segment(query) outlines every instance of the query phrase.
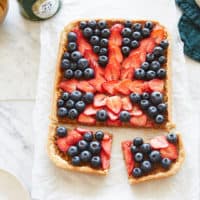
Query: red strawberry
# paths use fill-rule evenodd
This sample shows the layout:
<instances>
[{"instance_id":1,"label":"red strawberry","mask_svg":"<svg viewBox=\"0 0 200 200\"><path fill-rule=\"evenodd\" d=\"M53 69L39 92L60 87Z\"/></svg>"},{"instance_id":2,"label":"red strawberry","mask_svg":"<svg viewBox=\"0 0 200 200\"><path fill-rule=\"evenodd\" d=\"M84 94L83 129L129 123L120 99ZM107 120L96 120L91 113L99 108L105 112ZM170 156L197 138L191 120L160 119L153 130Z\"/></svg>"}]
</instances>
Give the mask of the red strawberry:
<instances>
[{"instance_id":1,"label":"red strawberry","mask_svg":"<svg viewBox=\"0 0 200 200\"><path fill-rule=\"evenodd\" d=\"M163 148L160 150L161 156L163 158L168 158L172 160L174 160L178 158L178 156L177 147L173 144L170 143L168 146L169 147Z\"/></svg>"},{"instance_id":2,"label":"red strawberry","mask_svg":"<svg viewBox=\"0 0 200 200\"><path fill-rule=\"evenodd\" d=\"M96 122L95 118L90 116L86 116L85 114L81 113L78 118L78 122L85 124L89 124L92 125L96 123Z\"/></svg>"},{"instance_id":3,"label":"red strawberry","mask_svg":"<svg viewBox=\"0 0 200 200\"><path fill-rule=\"evenodd\" d=\"M134 105L132 108L131 112L130 110L130 115L133 116L137 117L142 115L143 113L141 109L140 109L138 105ZM133 121L134 121L134 120L133 119Z\"/></svg>"},{"instance_id":4,"label":"red strawberry","mask_svg":"<svg viewBox=\"0 0 200 200\"><path fill-rule=\"evenodd\" d=\"M110 159L104 151L101 151L100 155L102 164L102 168L105 170L109 168L110 164Z\"/></svg>"},{"instance_id":5,"label":"red strawberry","mask_svg":"<svg viewBox=\"0 0 200 200\"><path fill-rule=\"evenodd\" d=\"M106 155L110 158L111 150L112 142L111 138L108 140L102 140L101 144L102 150L103 151L104 151Z\"/></svg>"},{"instance_id":6,"label":"red strawberry","mask_svg":"<svg viewBox=\"0 0 200 200\"><path fill-rule=\"evenodd\" d=\"M147 117L145 114L140 115L142 116L135 116L131 117L130 122L132 125L139 127L145 126L146 125Z\"/></svg>"},{"instance_id":7,"label":"red strawberry","mask_svg":"<svg viewBox=\"0 0 200 200\"><path fill-rule=\"evenodd\" d=\"M121 98L118 96L110 96L112 97L108 97L106 101L106 105L108 109L109 108L113 113L118 114L120 111L122 107L122 105Z\"/></svg>"},{"instance_id":8,"label":"red strawberry","mask_svg":"<svg viewBox=\"0 0 200 200\"><path fill-rule=\"evenodd\" d=\"M129 97L126 97L122 98L122 109L124 110L131 111L133 109L132 104Z\"/></svg>"},{"instance_id":9,"label":"red strawberry","mask_svg":"<svg viewBox=\"0 0 200 200\"><path fill-rule=\"evenodd\" d=\"M78 127L76 129L77 133L78 132L82 135L87 132L92 132L88 129L86 129Z\"/></svg>"},{"instance_id":10,"label":"red strawberry","mask_svg":"<svg viewBox=\"0 0 200 200\"><path fill-rule=\"evenodd\" d=\"M154 39L150 38L145 38L147 39L143 39L140 44L140 47L138 47L142 50L141 51L145 52L145 56L146 58L146 53L151 53L153 50L155 46L155 42Z\"/></svg>"},{"instance_id":11,"label":"red strawberry","mask_svg":"<svg viewBox=\"0 0 200 200\"><path fill-rule=\"evenodd\" d=\"M148 93L152 92L152 91L149 86L149 81L145 81L143 85L143 92L150 92Z\"/></svg>"},{"instance_id":12,"label":"red strawberry","mask_svg":"<svg viewBox=\"0 0 200 200\"><path fill-rule=\"evenodd\" d=\"M128 174L129 175L131 175L133 169L135 165L134 162L133 157L131 152L131 148L130 150L132 142L130 141L123 141L122 144L122 149L124 156L125 161Z\"/></svg>"},{"instance_id":13,"label":"red strawberry","mask_svg":"<svg viewBox=\"0 0 200 200\"><path fill-rule=\"evenodd\" d=\"M118 80L119 80L120 74L120 63L119 63L115 60L113 60L111 64L110 60L109 63L106 65L105 72L104 76L107 81Z\"/></svg>"},{"instance_id":14,"label":"red strawberry","mask_svg":"<svg viewBox=\"0 0 200 200\"><path fill-rule=\"evenodd\" d=\"M121 32L123 28L123 25L121 24L116 24L112 26L110 30L111 30L111 33L109 39L109 46L121 46L122 42L122 39Z\"/></svg>"},{"instance_id":15,"label":"red strawberry","mask_svg":"<svg viewBox=\"0 0 200 200\"><path fill-rule=\"evenodd\" d=\"M107 111L109 119L113 121L118 119L120 117L112 112L112 111L109 110Z\"/></svg>"},{"instance_id":16,"label":"red strawberry","mask_svg":"<svg viewBox=\"0 0 200 200\"><path fill-rule=\"evenodd\" d=\"M109 60L112 61L113 59L117 61L119 63L121 63L123 60L123 56L121 52L121 48L117 46L113 46L109 45Z\"/></svg>"},{"instance_id":17,"label":"red strawberry","mask_svg":"<svg viewBox=\"0 0 200 200\"><path fill-rule=\"evenodd\" d=\"M153 125L153 121L148 119L146 123L145 127L152 128L153 128L154 124Z\"/></svg>"},{"instance_id":18,"label":"red strawberry","mask_svg":"<svg viewBox=\"0 0 200 200\"><path fill-rule=\"evenodd\" d=\"M156 79L154 79L148 82L149 86L149 87L152 91L156 91L163 92L164 88L164 80Z\"/></svg>"},{"instance_id":19,"label":"red strawberry","mask_svg":"<svg viewBox=\"0 0 200 200\"><path fill-rule=\"evenodd\" d=\"M108 81L102 84L102 86L106 93L107 92L109 94L114 95L115 93L115 86L117 85L118 81L116 80L112 80L114 81Z\"/></svg>"},{"instance_id":20,"label":"red strawberry","mask_svg":"<svg viewBox=\"0 0 200 200\"><path fill-rule=\"evenodd\" d=\"M106 105L106 102L107 96L103 94L99 94L95 95L93 104L94 104L95 107L101 107Z\"/></svg>"},{"instance_id":21,"label":"red strawberry","mask_svg":"<svg viewBox=\"0 0 200 200\"><path fill-rule=\"evenodd\" d=\"M158 44L165 38L166 34L164 28L159 25L156 25L153 29L151 33L150 37L154 39L157 44Z\"/></svg>"},{"instance_id":22,"label":"red strawberry","mask_svg":"<svg viewBox=\"0 0 200 200\"><path fill-rule=\"evenodd\" d=\"M75 90L76 90L76 89L78 82L77 80L69 80L67 81L63 81L59 84L59 88L65 91L70 93Z\"/></svg>"},{"instance_id":23,"label":"red strawberry","mask_svg":"<svg viewBox=\"0 0 200 200\"><path fill-rule=\"evenodd\" d=\"M130 92L129 88L132 81L129 79L125 79L121 81L115 88L118 92L124 95L126 95L130 94Z\"/></svg>"},{"instance_id":24,"label":"red strawberry","mask_svg":"<svg viewBox=\"0 0 200 200\"><path fill-rule=\"evenodd\" d=\"M115 126L118 127L122 125L120 124L122 124L120 120L111 120L109 119L106 121L107 125L111 126Z\"/></svg>"},{"instance_id":25,"label":"red strawberry","mask_svg":"<svg viewBox=\"0 0 200 200\"><path fill-rule=\"evenodd\" d=\"M88 105L83 112L84 114L88 116L95 115L96 115L96 113L99 109L94 107L93 105Z\"/></svg>"},{"instance_id":26,"label":"red strawberry","mask_svg":"<svg viewBox=\"0 0 200 200\"><path fill-rule=\"evenodd\" d=\"M75 144L82 139L82 135L80 134L78 134L80 133L75 130L72 130L68 132L67 140L67 144L71 145L70 146Z\"/></svg>"},{"instance_id":27,"label":"red strawberry","mask_svg":"<svg viewBox=\"0 0 200 200\"><path fill-rule=\"evenodd\" d=\"M132 80L133 78L134 70L135 69L131 67L127 69L123 68L122 67L121 72L120 79L123 80L128 79Z\"/></svg>"},{"instance_id":28,"label":"red strawberry","mask_svg":"<svg viewBox=\"0 0 200 200\"><path fill-rule=\"evenodd\" d=\"M57 145L60 151L65 152L67 151L70 146L67 142L67 138L65 137L61 138L58 138L56 142Z\"/></svg>"},{"instance_id":29,"label":"red strawberry","mask_svg":"<svg viewBox=\"0 0 200 200\"><path fill-rule=\"evenodd\" d=\"M111 139L110 135L106 134L104 134L103 140L110 140Z\"/></svg>"},{"instance_id":30,"label":"red strawberry","mask_svg":"<svg viewBox=\"0 0 200 200\"><path fill-rule=\"evenodd\" d=\"M166 136L158 136L150 140L150 143L153 149L158 149L165 148L169 146L169 144L166 138Z\"/></svg>"},{"instance_id":31,"label":"red strawberry","mask_svg":"<svg viewBox=\"0 0 200 200\"><path fill-rule=\"evenodd\" d=\"M91 85L97 90L95 91L102 92L103 92L102 84L107 81L101 76L98 76L94 79L89 80L90 85Z\"/></svg>"},{"instance_id":32,"label":"red strawberry","mask_svg":"<svg viewBox=\"0 0 200 200\"><path fill-rule=\"evenodd\" d=\"M130 84L129 88L132 92L141 94L143 91L144 85L144 81L140 80L134 80L136 81L132 81Z\"/></svg>"},{"instance_id":33,"label":"red strawberry","mask_svg":"<svg viewBox=\"0 0 200 200\"><path fill-rule=\"evenodd\" d=\"M77 86L78 89L84 92L90 92L94 93L95 92L95 88L91 85L90 85L88 81L80 81Z\"/></svg>"}]
</instances>

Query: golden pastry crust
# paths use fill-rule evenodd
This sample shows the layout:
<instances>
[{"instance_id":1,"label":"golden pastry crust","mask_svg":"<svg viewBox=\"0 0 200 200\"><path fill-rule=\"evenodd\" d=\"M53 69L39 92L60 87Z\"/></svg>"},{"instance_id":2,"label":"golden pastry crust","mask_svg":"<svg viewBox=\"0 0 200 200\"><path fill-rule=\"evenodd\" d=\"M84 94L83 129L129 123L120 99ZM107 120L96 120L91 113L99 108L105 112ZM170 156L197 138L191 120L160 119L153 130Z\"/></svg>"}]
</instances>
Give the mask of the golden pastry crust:
<instances>
[{"instance_id":1,"label":"golden pastry crust","mask_svg":"<svg viewBox=\"0 0 200 200\"><path fill-rule=\"evenodd\" d=\"M178 133L176 133L178 136L178 159L174 162L173 162L171 167L170 169L166 171L167 170L159 170L159 169L154 173L152 173L148 175L143 176L139 178L134 178L133 176L129 176L128 179L130 184L136 184L147 181L157 179L166 178L168 177L176 174L180 168L185 158L185 152L183 144L182 136ZM123 157L125 156L123 151Z\"/></svg>"},{"instance_id":2,"label":"golden pastry crust","mask_svg":"<svg viewBox=\"0 0 200 200\"><path fill-rule=\"evenodd\" d=\"M69 170L76 171L80 172L89 173L100 175L107 175L109 169L104 170L102 169L94 169L88 166L84 166L76 167L70 164L68 160L67 161L67 156L63 156L62 154L57 147L57 146L55 143L55 139L56 127L58 126L50 124L52 125L49 126L49 132L47 148L49 157L56 166L65 170ZM112 139L112 135L108 133L105 134L108 134Z\"/></svg>"},{"instance_id":3,"label":"golden pastry crust","mask_svg":"<svg viewBox=\"0 0 200 200\"><path fill-rule=\"evenodd\" d=\"M57 59L55 78L53 90L53 94L51 111L50 118L54 123L58 123L77 124L77 120L71 120L66 118L64 119L58 117L57 114L57 101L61 93L61 91L58 86L62 79L62 72L60 66L63 53L66 51L67 35L74 27L78 26L81 20L77 20L68 24L64 29L61 34L60 39L59 49ZM170 130L176 126L172 123L171 98L171 79L170 58L170 44L169 46L166 54L167 56L167 63L165 64L167 69L167 77L165 80L165 94L164 98L167 103L168 107L166 115L166 123L162 124L163 125L154 124L152 128ZM115 23L122 23L126 20L122 19L106 19L107 23L111 25ZM170 40L169 34L166 29L166 28L161 25L157 21L153 21L153 23L161 26L164 28L166 36L167 39ZM107 123L102 123L96 122L93 126L109 126L105 124ZM126 123L127 124L122 124L122 127L136 127L136 126L131 125ZM136 22L145 23L146 20L132 20L132 22ZM148 127L137 127L138 128L150 128ZM91 124L85 124L83 125L87 125L91 126ZM87 21L87 18L82 20ZM96 19L98 21L102 19Z\"/></svg>"}]
</instances>

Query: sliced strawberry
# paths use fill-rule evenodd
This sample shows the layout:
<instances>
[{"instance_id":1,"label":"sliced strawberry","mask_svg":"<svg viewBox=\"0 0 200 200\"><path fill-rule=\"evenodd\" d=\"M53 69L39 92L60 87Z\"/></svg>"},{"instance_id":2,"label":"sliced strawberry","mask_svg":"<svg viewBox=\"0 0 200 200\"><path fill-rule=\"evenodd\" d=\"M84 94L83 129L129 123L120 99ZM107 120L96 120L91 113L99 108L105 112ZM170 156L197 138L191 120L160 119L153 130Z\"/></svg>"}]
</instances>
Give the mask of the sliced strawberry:
<instances>
[{"instance_id":1,"label":"sliced strawberry","mask_svg":"<svg viewBox=\"0 0 200 200\"><path fill-rule=\"evenodd\" d=\"M80 134L78 134L80 133L75 130L72 130L68 132L67 140L67 144L71 145L70 146L75 144L82 139L82 135Z\"/></svg>"},{"instance_id":2,"label":"sliced strawberry","mask_svg":"<svg viewBox=\"0 0 200 200\"><path fill-rule=\"evenodd\" d=\"M89 80L89 84L93 86L96 90L96 91L101 92L103 92L102 84L107 81L103 78L103 77L99 75L99 76L96 77L96 78Z\"/></svg>"},{"instance_id":3,"label":"sliced strawberry","mask_svg":"<svg viewBox=\"0 0 200 200\"><path fill-rule=\"evenodd\" d=\"M102 84L102 86L105 92L107 92L109 94L114 95L115 93L115 88L118 82L117 80L112 80L114 81L108 81Z\"/></svg>"},{"instance_id":4,"label":"sliced strawberry","mask_svg":"<svg viewBox=\"0 0 200 200\"><path fill-rule=\"evenodd\" d=\"M118 127L122 125L120 124L122 124L120 120L111 120L109 119L106 121L107 125L111 126L115 126Z\"/></svg>"},{"instance_id":5,"label":"sliced strawberry","mask_svg":"<svg viewBox=\"0 0 200 200\"><path fill-rule=\"evenodd\" d=\"M121 24L116 24L112 26L110 30L111 30L111 33L109 39L109 46L121 46L122 42L122 39L121 32L123 28L123 25Z\"/></svg>"},{"instance_id":6,"label":"sliced strawberry","mask_svg":"<svg viewBox=\"0 0 200 200\"><path fill-rule=\"evenodd\" d=\"M143 113L141 109L140 109L138 105L134 105L132 108L131 112L130 110L130 115L133 116L137 117L143 115Z\"/></svg>"},{"instance_id":7,"label":"sliced strawberry","mask_svg":"<svg viewBox=\"0 0 200 200\"><path fill-rule=\"evenodd\" d=\"M106 105L108 109L109 108L113 113L118 114L120 111L122 107L122 105L121 98L118 96L110 96L112 97L108 97L106 101Z\"/></svg>"},{"instance_id":8,"label":"sliced strawberry","mask_svg":"<svg viewBox=\"0 0 200 200\"><path fill-rule=\"evenodd\" d=\"M78 132L82 135L87 132L92 132L88 129L86 129L78 127L76 129L77 133Z\"/></svg>"},{"instance_id":9,"label":"sliced strawberry","mask_svg":"<svg viewBox=\"0 0 200 200\"><path fill-rule=\"evenodd\" d=\"M104 134L104 136L103 140L110 140L111 138L111 136L107 134Z\"/></svg>"},{"instance_id":10,"label":"sliced strawberry","mask_svg":"<svg viewBox=\"0 0 200 200\"><path fill-rule=\"evenodd\" d=\"M110 164L110 159L104 151L101 151L100 155L102 164L102 168L105 170L109 168Z\"/></svg>"},{"instance_id":11,"label":"sliced strawberry","mask_svg":"<svg viewBox=\"0 0 200 200\"><path fill-rule=\"evenodd\" d=\"M134 70L135 69L131 67L127 69L123 68L121 70L120 79L123 80L128 79L132 80L133 78Z\"/></svg>"},{"instance_id":12,"label":"sliced strawberry","mask_svg":"<svg viewBox=\"0 0 200 200\"><path fill-rule=\"evenodd\" d=\"M65 152L67 151L70 146L67 142L67 138L65 137L61 138L58 138L56 142L57 145L60 151Z\"/></svg>"},{"instance_id":13,"label":"sliced strawberry","mask_svg":"<svg viewBox=\"0 0 200 200\"><path fill-rule=\"evenodd\" d=\"M152 128L153 128L154 124L152 120L148 119L146 123L145 127Z\"/></svg>"},{"instance_id":14,"label":"sliced strawberry","mask_svg":"<svg viewBox=\"0 0 200 200\"><path fill-rule=\"evenodd\" d=\"M146 57L146 53L151 53L153 50L155 46L155 42L153 38L149 37L150 38L143 39L140 44L140 47L138 47L142 50L141 51L145 52L145 59Z\"/></svg>"},{"instance_id":15,"label":"sliced strawberry","mask_svg":"<svg viewBox=\"0 0 200 200\"><path fill-rule=\"evenodd\" d=\"M132 104L129 97L126 97L122 98L122 109L124 110L131 111L133 109Z\"/></svg>"},{"instance_id":16,"label":"sliced strawberry","mask_svg":"<svg viewBox=\"0 0 200 200\"><path fill-rule=\"evenodd\" d=\"M154 79L148 82L149 86L149 87L152 91L156 91L163 92L164 88L164 80L156 79Z\"/></svg>"},{"instance_id":17,"label":"sliced strawberry","mask_svg":"<svg viewBox=\"0 0 200 200\"><path fill-rule=\"evenodd\" d=\"M124 156L125 161L128 174L131 175L133 169L135 164L134 163L133 156L131 152L131 146L132 142L130 141L123 141L122 144L122 149Z\"/></svg>"},{"instance_id":18,"label":"sliced strawberry","mask_svg":"<svg viewBox=\"0 0 200 200\"><path fill-rule=\"evenodd\" d=\"M135 116L131 117L130 122L131 124L138 127L142 127L145 126L147 120L147 116L144 114L140 115L142 116Z\"/></svg>"},{"instance_id":19,"label":"sliced strawberry","mask_svg":"<svg viewBox=\"0 0 200 200\"><path fill-rule=\"evenodd\" d=\"M106 155L110 158L111 150L112 143L112 139L111 138L108 140L102 140L101 144L102 150L103 151L104 151Z\"/></svg>"},{"instance_id":20,"label":"sliced strawberry","mask_svg":"<svg viewBox=\"0 0 200 200\"><path fill-rule=\"evenodd\" d=\"M65 91L70 93L74 91L74 89L75 91L78 83L78 81L76 80L66 80L68 81L63 81L59 84L59 88Z\"/></svg>"},{"instance_id":21,"label":"sliced strawberry","mask_svg":"<svg viewBox=\"0 0 200 200\"><path fill-rule=\"evenodd\" d=\"M152 92L152 91L149 86L149 81L145 81L143 85L143 92L150 92L148 93Z\"/></svg>"},{"instance_id":22,"label":"sliced strawberry","mask_svg":"<svg viewBox=\"0 0 200 200\"><path fill-rule=\"evenodd\" d=\"M144 85L144 81L140 80L135 80L131 82L129 87L130 91L134 92L135 93L141 94L143 91Z\"/></svg>"},{"instance_id":23,"label":"sliced strawberry","mask_svg":"<svg viewBox=\"0 0 200 200\"><path fill-rule=\"evenodd\" d=\"M113 111L108 110L107 111L109 119L113 121L118 119L120 117L112 112Z\"/></svg>"},{"instance_id":24,"label":"sliced strawberry","mask_svg":"<svg viewBox=\"0 0 200 200\"><path fill-rule=\"evenodd\" d=\"M99 109L100 108L97 108L92 105L88 105L83 112L85 115L89 116L96 115L96 114Z\"/></svg>"},{"instance_id":25,"label":"sliced strawberry","mask_svg":"<svg viewBox=\"0 0 200 200\"><path fill-rule=\"evenodd\" d=\"M119 80L120 74L120 62L119 64L116 60L114 61L113 59L112 63L110 62L106 65L105 72L104 76L107 81L118 80Z\"/></svg>"},{"instance_id":26,"label":"sliced strawberry","mask_svg":"<svg viewBox=\"0 0 200 200\"><path fill-rule=\"evenodd\" d=\"M95 118L90 116L86 116L85 114L81 113L78 118L78 122L85 124L89 124L92 125L96 123L96 122Z\"/></svg>"},{"instance_id":27,"label":"sliced strawberry","mask_svg":"<svg viewBox=\"0 0 200 200\"><path fill-rule=\"evenodd\" d=\"M158 149L165 148L169 146L169 142L167 141L166 136L158 136L150 140L150 143L153 149Z\"/></svg>"},{"instance_id":28,"label":"sliced strawberry","mask_svg":"<svg viewBox=\"0 0 200 200\"><path fill-rule=\"evenodd\" d=\"M154 39L157 44L158 44L164 39L166 34L164 28L159 25L156 25L153 29L151 33L150 37Z\"/></svg>"},{"instance_id":29,"label":"sliced strawberry","mask_svg":"<svg viewBox=\"0 0 200 200\"><path fill-rule=\"evenodd\" d=\"M129 91L130 84L133 82L129 79L125 79L121 81L115 88L118 92L124 95L126 95L130 94L130 89Z\"/></svg>"},{"instance_id":30,"label":"sliced strawberry","mask_svg":"<svg viewBox=\"0 0 200 200\"><path fill-rule=\"evenodd\" d=\"M136 68L140 67L141 63L145 61L141 61L140 58L140 53L138 50L137 52L133 52L124 60L122 64L122 68L128 69L129 68Z\"/></svg>"},{"instance_id":31,"label":"sliced strawberry","mask_svg":"<svg viewBox=\"0 0 200 200\"><path fill-rule=\"evenodd\" d=\"M95 92L95 88L91 85L90 85L88 81L80 81L77 86L78 89L84 92L90 92L94 93Z\"/></svg>"},{"instance_id":32,"label":"sliced strawberry","mask_svg":"<svg viewBox=\"0 0 200 200\"><path fill-rule=\"evenodd\" d=\"M163 148L160 150L161 156L163 158L168 158L172 160L174 160L178 158L178 154L177 147L173 144L170 143L168 146L169 147Z\"/></svg>"},{"instance_id":33,"label":"sliced strawberry","mask_svg":"<svg viewBox=\"0 0 200 200\"><path fill-rule=\"evenodd\" d=\"M93 105L96 107L101 107L106 105L106 102L107 96L103 94L97 94L96 96L95 94Z\"/></svg>"},{"instance_id":34,"label":"sliced strawberry","mask_svg":"<svg viewBox=\"0 0 200 200\"><path fill-rule=\"evenodd\" d=\"M118 46L113 46L109 45L109 58L111 62L114 58L118 63L121 63L123 59L123 54L122 56L121 48Z\"/></svg>"}]
</instances>

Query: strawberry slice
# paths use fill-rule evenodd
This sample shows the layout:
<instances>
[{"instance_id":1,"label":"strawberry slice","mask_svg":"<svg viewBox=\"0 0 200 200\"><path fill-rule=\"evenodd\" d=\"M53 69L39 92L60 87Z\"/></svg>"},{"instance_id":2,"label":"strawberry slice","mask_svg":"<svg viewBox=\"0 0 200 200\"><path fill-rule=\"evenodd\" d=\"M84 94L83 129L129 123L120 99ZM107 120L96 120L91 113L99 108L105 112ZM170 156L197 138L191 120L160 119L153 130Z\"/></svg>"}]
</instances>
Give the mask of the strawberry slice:
<instances>
[{"instance_id":1,"label":"strawberry slice","mask_svg":"<svg viewBox=\"0 0 200 200\"><path fill-rule=\"evenodd\" d=\"M156 25L153 29L150 36L152 38L155 40L156 44L158 44L164 39L166 34L164 28L159 25Z\"/></svg>"},{"instance_id":2,"label":"strawberry slice","mask_svg":"<svg viewBox=\"0 0 200 200\"><path fill-rule=\"evenodd\" d=\"M148 82L149 86L149 87L152 91L156 91L163 92L164 88L164 80L156 79L154 79Z\"/></svg>"},{"instance_id":3,"label":"strawberry slice","mask_svg":"<svg viewBox=\"0 0 200 200\"><path fill-rule=\"evenodd\" d=\"M139 106L138 105L134 105L132 108L131 112L130 110L130 115L132 116L136 116L135 117L143 115L143 113Z\"/></svg>"},{"instance_id":4,"label":"strawberry slice","mask_svg":"<svg viewBox=\"0 0 200 200\"><path fill-rule=\"evenodd\" d=\"M143 91L144 85L144 81L140 80L135 80L131 82L129 87L130 91L134 92L135 93L141 94Z\"/></svg>"},{"instance_id":5,"label":"strawberry slice","mask_svg":"<svg viewBox=\"0 0 200 200\"><path fill-rule=\"evenodd\" d=\"M121 32L123 28L123 25L121 24L116 24L112 26L110 30L111 32L109 39L109 46L121 46L122 42L122 39Z\"/></svg>"},{"instance_id":6,"label":"strawberry slice","mask_svg":"<svg viewBox=\"0 0 200 200\"><path fill-rule=\"evenodd\" d=\"M90 92L94 93L95 92L95 88L91 85L90 85L88 81L81 81L77 84L77 88L82 91L85 92Z\"/></svg>"},{"instance_id":7,"label":"strawberry slice","mask_svg":"<svg viewBox=\"0 0 200 200\"><path fill-rule=\"evenodd\" d=\"M129 79L125 79L121 81L115 88L118 92L124 95L126 95L130 94L130 89L129 91L130 84L133 82Z\"/></svg>"},{"instance_id":8,"label":"strawberry slice","mask_svg":"<svg viewBox=\"0 0 200 200\"><path fill-rule=\"evenodd\" d=\"M104 134L104 136L103 140L110 140L110 136L108 134Z\"/></svg>"},{"instance_id":9,"label":"strawberry slice","mask_svg":"<svg viewBox=\"0 0 200 200\"><path fill-rule=\"evenodd\" d=\"M143 114L139 116L135 116L131 117L130 122L132 125L139 127L145 126L146 125L147 117L145 114Z\"/></svg>"},{"instance_id":10,"label":"strawberry slice","mask_svg":"<svg viewBox=\"0 0 200 200\"><path fill-rule=\"evenodd\" d=\"M169 146L169 142L167 141L166 136L158 136L150 140L150 143L153 149L160 149L165 148Z\"/></svg>"},{"instance_id":11,"label":"strawberry slice","mask_svg":"<svg viewBox=\"0 0 200 200\"><path fill-rule=\"evenodd\" d=\"M118 81L116 80L112 80L114 81L108 81L102 84L102 86L105 92L107 92L109 94L114 95L115 93L115 86L117 85Z\"/></svg>"},{"instance_id":12,"label":"strawberry slice","mask_svg":"<svg viewBox=\"0 0 200 200\"><path fill-rule=\"evenodd\" d=\"M92 125L96 123L96 119L95 118L90 116L86 116L85 114L81 113L78 118L78 122L85 124L87 124Z\"/></svg>"},{"instance_id":13,"label":"strawberry slice","mask_svg":"<svg viewBox=\"0 0 200 200\"><path fill-rule=\"evenodd\" d=\"M120 117L112 112L113 111L108 110L107 111L109 119L113 121L118 119Z\"/></svg>"},{"instance_id":14,"label":"strawberry slice","mask_svg":"<svg viewBox=\"0 0 200 200\"><path fill-rule=\"evenodd\" d=\"M88 105L83 112L85 115L89 116L96 115L96 114L99 109L95 107L92 105Z\"/></svg>"},{"instance_id":15,"label":"strawberry slice","mask_svg":"<svg viewBox=\"0 0 200 200\"><path fill-rule=\"evenodd\" d=\"M97 94L96 96L95 94L93 105L96 107L101 107L106 105L106 102L107 96L103 94Z\"/></svg>"},{"instance_id":16,"label":"strawberry slice","mask_svg":"<svg viewBox=\"0 0 200 200\"><path fill-rule=\"evenodd\" d=\"M173 144L170 143L168 146L169 147L163 148L160 150L161 156L163 158L168 158L172 160L174 160L178 158L178 154L177 147Z\"/></svg>"},{"instance_id":17,"label":"strawberry slice","mask_svg":"<svg viewBox=\"0 0 200 200\"><path fill-rule=\"evenodd\" d=\"M145 39L144 39L141 41L139 49L145 53L145 59L146 57L146 53L151 53L153 50L155 46L155 42L153 38L147 38Z\"/></svg>"},{"instance_id":18,"label":"strawberry slice","mask_svg":"<svg viewBox=\"0 0 200 200\"><path fill-rule=\"evenodd\" d=\"M153 128L154 125L152 120L148 119L146 123L145 127L152 128Z\"/></svg>"},{"instance_id":19,"label":"strawberry slice","mask_svg":"<svg viewBox=\"0 0 200 200\"><path fill-rule=\"evenodd\" d=\"M108 97L106 101L106 105L108 109L109 108L113 113L118 114L120 111L122 107L122 105L121 98L118 96L111 96L113 97Z\"/></svg>"},{"instance_id":20,"label":"strawberry slice","mask_svg":"<svg viewBox=\"0 0 200 200\"><path fill-rule=\"evenodd\" d=\"M125 161L128 174L129 175L131 175L133 169L135 165L134 163L133 156L131 152L131 146L132 142L130 141L123 141L121 145L122 145L122 149L124 156Z\"/></svg>"},{"instance_id":21,"label":"strawberry slice","mask_svg":"<svg viewBox=\"0 0 200 200\"><path fill-rule=\"evenodd\" d=\"M107 140L102 140L101 144L102 150L103 151L104 151L108 158L110 158L111 150L112 142L111 138Z\"/></svg>"},{"instance_id":22,"label":"strawberry slice","mask_svg":"<svg viewBox=\"0 0 200 200\"><path fill-rule=\"evenodd\" d=\"M65 152L67 151L70 146L71 145L67 143L67 137L62 137L64 138L58 138L56 142L57 145L60 151Z\"/></svg>"},{"instance_id":23,"label":"strawberry slice","mask_svg":"<svg viewBox=\"0 0 200 200\"><path fill-rule=\"evenodd\" d=\"M102 168L105 170L109 168L110 164L110 159L104 151L101 151L100 155L102 164Z\"/></svg>"},{"instance_id":24,"label":"strawberry slice","mask_svg":"<svg viewBox=\"0 0 200 200\"><path fill-rule=\"evenodd\" d=\"M115 60L113 60L111 64L110 60L109 63L106 65L105 72L104 76L107 81L118 80L119 80L120 74L120 63L119 63Z\"/></svg>"},{"instance_id":25,"label":"strawberry slice","mask_svg":"<svg viewBox=\"0 0 200 200\"><path fill-rule=\"evenodd\" d=\"M128 79L132 80L133 78L134 70L135 69L131 67L127 69L123 68L122 67L121 72L120 79L123 80Z\"/></svg>"},{"instance_id":26,"label":"strawberry slice","mask_svg":"<svg viewBox=\"0 0 200 200\"><path fill-rule=\"evenodd\" d=\"M109 58L111 62L113 59L117 61L119 63L121 63L123 60L123 56L121 52L121 48L120 47L115 45L116 46L112 46L112 44L110 45L109 43L109 49L108 47L109 51Z\"/></svg>"},{"instance_id":27,"label":"strawberry slice","mask_svg":"<svg viewBox=\"0 0 200 200\"><path fill-rule=\"evenodd\" d=\"M88 129L83 129L85 128L76 127L78 128L74 129L82 135L87 132L92 132Z\"/></svg>"},{"instance_id":28,"label":"strawberry slice","mask_svg":"<svg viewBox=\"0 0 200 200\"><path fill-rule=\"evenodd\" d=\"M122 98L122 109L124 110L131 111L133 109L132 104L129 97L126 97Z\"/></svg>"},{"instance_id":29,"label":"strawberry slice","mask_svg":"<svg viewBox=\"0 0 200 200\"><path fill-rule=\"evenodd\" d=\"M102 84L105 82L107 81L103 78L103 77L99 75L99 77L98 75L95 79L89 80L89 84L93 86L96 90L96 91L101 92L103 92Z\"/></svg>"},{"instance_id":30,"label":"strawberry slice","mask_svg":"<svg viewBox=\"0 0 200 200\"><path fill-rule=\"evenodd\" d=\"M115 126L118 127L122 125L120 124L122 124L120 120L113 120L109 119L106 121L107 125L111 126Z\"/></svg>"},{"instance_id":31,"label":"strawberry slice","mask_svg":"<svg viewBox=\"0 0 200 200\"><path fill-rule=\"evenodd\" d=\"M74 91L74 89L75 91L78 83L78 81L76 80L66 80L68 81L63 81L59 84L59 88L65 91L70 93Z\"/></svg>"}]
</instances>

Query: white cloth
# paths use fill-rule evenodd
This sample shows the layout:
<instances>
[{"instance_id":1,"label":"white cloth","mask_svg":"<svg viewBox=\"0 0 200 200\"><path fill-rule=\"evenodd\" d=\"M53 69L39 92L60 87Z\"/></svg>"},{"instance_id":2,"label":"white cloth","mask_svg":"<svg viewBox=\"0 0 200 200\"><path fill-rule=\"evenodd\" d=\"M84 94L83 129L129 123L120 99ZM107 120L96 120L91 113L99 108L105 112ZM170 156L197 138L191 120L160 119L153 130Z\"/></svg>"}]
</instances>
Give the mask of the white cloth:
<instances>
[{"instance_id":1,"label":"white cloth","mask_svg":"<svg viewBox=\"0 0 200 200\"><path fill-rule=\"evenodd\" d=\"M190 82L188 82L188 75L189 69L184 64L184 59L182 51L182 45L179 39L176 27L177 21L175 6L173 1L167 0L158 0L150 1L142 0L138 1L134 0L115 1L109 0L94 1L84 0L67 0L63 2L60 12L53 18L44 22L41 26L41 55L39 77L37 101L34 114L35 142L35 155L33 171L32 196L34 199L45 200L105 200L109 200L113 199L118 200L124 199L128 200L137 199L153 200L157 199L168 200L176 200L180 199L185 200L191 199L197 200L199 196L199 174L198 170L199 164L199 158L198 154L199 148L199 120L197 110L193 105L189 93ZM181 170L175 176L162 180L153 181L133 186L128 185L126 169L122 157L120 143L122 140L131 139L135 136L145 136L150 137L163 131L159 131L130 129L104 128L114 134L114 139L112 151L111 168L108 176L104 177L99 177L92 175L82 174L69 171L64 171L54 166L49 159L47 155L46 146L49 122L48 118L51 106L51 100L57 52L60 33L64 26L72 20L85 17L96 18L94 17L107 18L111 17L118 18L143 19L152 19L160 21L160 23L166 26L172 36L172 63L171 65L173 73L173 112L174 120L177 125L177 130L182 133L186 148L186 160Z\"/></svg>"}]
</instances>

